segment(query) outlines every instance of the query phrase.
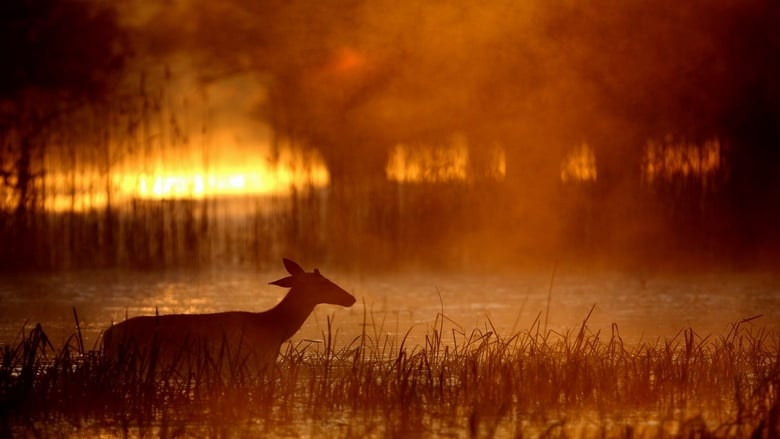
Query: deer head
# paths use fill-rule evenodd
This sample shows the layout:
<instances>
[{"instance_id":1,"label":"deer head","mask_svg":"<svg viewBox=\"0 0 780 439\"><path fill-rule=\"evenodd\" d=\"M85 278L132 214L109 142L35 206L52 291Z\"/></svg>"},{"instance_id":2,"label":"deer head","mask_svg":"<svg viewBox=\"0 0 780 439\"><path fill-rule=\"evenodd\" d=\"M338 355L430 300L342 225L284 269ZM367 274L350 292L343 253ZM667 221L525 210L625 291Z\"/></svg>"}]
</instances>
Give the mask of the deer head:
<instances>
[{"instance_id":1,"label":"deer head","mask_svg":"<svg viewBox=\"0 0 780 439\"><path fill-rule=\"evenodd\" d=\"M295 262L284 257L282 262L290 275L272 282L270 284L291 289L288 295L293 295L299 300L316 304L320 303L338 305L346 307L352 306L356 301L355 297L325 277L315 268L313 272L308 273Z\"/></svg>"}]
</instances>

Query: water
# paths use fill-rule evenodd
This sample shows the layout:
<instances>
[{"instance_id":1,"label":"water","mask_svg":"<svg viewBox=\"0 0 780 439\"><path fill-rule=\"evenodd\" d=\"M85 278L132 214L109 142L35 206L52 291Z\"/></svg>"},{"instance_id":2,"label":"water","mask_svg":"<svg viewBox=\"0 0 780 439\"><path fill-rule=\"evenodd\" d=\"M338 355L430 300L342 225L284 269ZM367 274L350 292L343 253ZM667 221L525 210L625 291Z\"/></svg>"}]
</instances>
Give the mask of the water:
<instances>
[{"instance_id":1,"label":"water","mask_svg":"<svg viewBox=\"0 0 780 439\"><path fill-rule=\"evenodd\" d=\"M780 277L768 274L712 274L642 277L619 273L578 274L558 271L550 294L551 273L495 274L463 274L421 273L397 275L378 275L331 272L324 268L324 274L356 296L359 300L351 309L320 305L292 341L321 340L330 316L340 342L346 342L359 335L366 317L369 333L396 335L399 339L408 333L409 343L419 344L434 326L437 314L443 312L446 317L445 333L495 328L502 335L531 328L535 321L557 332L577 331L590 310L595 306L587 324L590 330L609 334L614 322L626 341L671 338L684 328L693 328L700 336L725 334L733 322L760 314L764 317L750 323L775 329L780 328ZM205 313L232 310L260 311L272 307L287 291L267 283L286 275L281 267L270 272L233 270L142 272L116 271L75 271L44 275L22 274L0 276L0 344L14 343L23 327L28 329L40 322L56 347L76 331L73 307L77 310L87 349L97 345L101 331L113 323L132 316L177 313Z\"/></svg>"}]
</instances>

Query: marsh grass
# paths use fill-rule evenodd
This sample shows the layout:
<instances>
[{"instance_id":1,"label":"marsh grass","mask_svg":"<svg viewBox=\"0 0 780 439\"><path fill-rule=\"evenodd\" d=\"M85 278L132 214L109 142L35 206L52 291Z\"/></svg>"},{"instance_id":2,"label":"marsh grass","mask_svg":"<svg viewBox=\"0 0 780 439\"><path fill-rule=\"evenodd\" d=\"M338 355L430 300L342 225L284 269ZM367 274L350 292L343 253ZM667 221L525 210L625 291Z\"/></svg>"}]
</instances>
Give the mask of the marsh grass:
<instances>
[{"instance_id":1,"label":"marsh grass","mask_svg":"<svg viewBox=\"0 0 780 439\"><path fill-rule=\"evenodd\" d=\"M329 318L321 340L302 340L285 345L274 368L258 375L239 363L209 357L190 360L187 367L157 367L153 353L145 356L129 352L119 361L107 359L99 349L86 350L79 330L60 348L51 345L41 325L20 332L20 340L3 348L0 370L1 435L40 435L81 436L89 434L174 437L183 435L236 437L248 435L354 437L375 436L406 437L435 436L482 437L778 437L780 422L780 354L778 334L762 328L756 317L734 323L726 334L702 336L690 328L656 341L624 342L615 324L607 335L589 330L587 320L570 332L543 331L541 315L528 328L509 335L498 334L489 319L482 327L467 331L440 313L420 344L410 345L408 338L388 336L383 321L368 313L359 336L342 338Z\"/></svg>"}]
</instances>

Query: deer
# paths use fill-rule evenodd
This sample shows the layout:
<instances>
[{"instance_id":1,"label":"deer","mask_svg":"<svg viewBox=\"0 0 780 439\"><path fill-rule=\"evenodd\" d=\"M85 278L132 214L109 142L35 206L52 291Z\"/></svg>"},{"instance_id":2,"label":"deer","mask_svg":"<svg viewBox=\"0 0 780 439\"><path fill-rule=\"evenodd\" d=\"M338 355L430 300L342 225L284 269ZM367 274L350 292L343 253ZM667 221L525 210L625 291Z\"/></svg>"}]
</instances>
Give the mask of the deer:
<instances>
[{"instance_id":1,"label":"deer","mask_svg":"<svg viewBox=\"0 0 780 439\"><path fill-rule=\"evenodd\" d=\"M289 275L269 284L290 289L283 299L271 309L261 312L234 311L205 314L177 314L134 317L109 327L103 334L103 352L105 356L121 363L133 362L143 364L148 369L172 367L178 370L186 369L190 371L207 366L223 367L227 364L231 368L248 367L252 370L264 370L275 363L283 343L289 339L299 330L318 304L329 304L350 307L356 302L355 297L325 277L315 268L313 272L305 272L298 263L283 257L283 264Z\"/></svg>"}]
</instances>

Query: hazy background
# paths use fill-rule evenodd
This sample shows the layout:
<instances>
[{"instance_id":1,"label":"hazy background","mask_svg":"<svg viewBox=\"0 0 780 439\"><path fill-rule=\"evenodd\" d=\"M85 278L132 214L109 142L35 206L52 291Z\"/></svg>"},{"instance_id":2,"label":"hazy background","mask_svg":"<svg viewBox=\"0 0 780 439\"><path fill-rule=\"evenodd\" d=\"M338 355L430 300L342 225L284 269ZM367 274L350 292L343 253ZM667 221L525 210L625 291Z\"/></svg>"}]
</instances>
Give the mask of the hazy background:
<instances>
[{"instance_id":1,"label":"hazy background","mask_svg":"<svg viewBox=\"0 0 780 439\"><path fill-rule=\"evenodd\" d=\"M277 267L280 256L347 270L441 269L509 271L566 266L622 269L640 273L662 270L776 270L780 248L780 3L767 0L580 2L514 1L468 2L325 1L321 2L223 0L219 2L171 1L167 2L39 0L3 2L0 10L0 160L0 269L243 267Z\"/></svg>"}]
</instances>

